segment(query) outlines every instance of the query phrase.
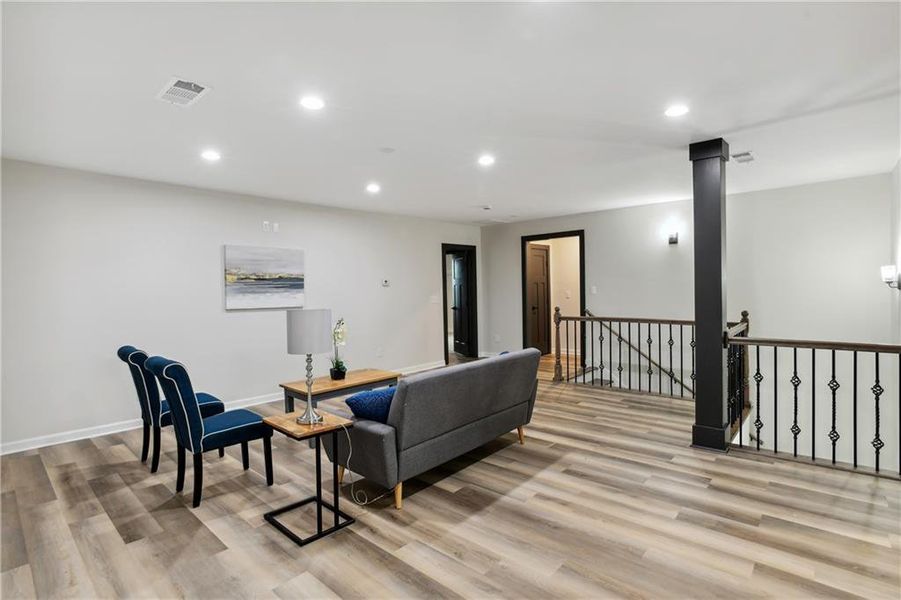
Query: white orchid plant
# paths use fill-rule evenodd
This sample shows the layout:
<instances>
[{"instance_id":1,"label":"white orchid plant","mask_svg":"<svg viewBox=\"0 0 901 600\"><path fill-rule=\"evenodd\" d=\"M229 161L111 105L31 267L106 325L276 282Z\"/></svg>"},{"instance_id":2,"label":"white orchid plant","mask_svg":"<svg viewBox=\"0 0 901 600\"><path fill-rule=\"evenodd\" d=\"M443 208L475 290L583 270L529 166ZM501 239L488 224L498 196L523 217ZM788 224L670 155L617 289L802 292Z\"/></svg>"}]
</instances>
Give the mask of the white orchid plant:
<instances>
[{"instance_id":1,"label":"white orchid plant","mask_svg":"<svg viewBox=\"0 0 901 600\"><path fill-rule=\"evenodd\" d=\"M346 371L346 366L339 355L339 346L343 346L346 345L346 326L344 318L340 318L335 325L333 329L332 335L334 351L334 356L331 360L332 366L335 370Z\"/></svg>"}]
</instances>

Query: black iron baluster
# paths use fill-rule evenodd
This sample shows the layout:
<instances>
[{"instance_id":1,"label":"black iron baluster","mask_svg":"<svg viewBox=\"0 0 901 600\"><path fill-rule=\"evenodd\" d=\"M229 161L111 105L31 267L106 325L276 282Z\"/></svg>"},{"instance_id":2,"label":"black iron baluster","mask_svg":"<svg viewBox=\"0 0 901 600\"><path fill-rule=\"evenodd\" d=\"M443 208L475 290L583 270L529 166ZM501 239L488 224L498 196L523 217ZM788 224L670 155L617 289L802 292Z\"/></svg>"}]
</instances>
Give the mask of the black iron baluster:
<instances>
[{"instance_id":1,"label":"black iron baluster","mask_svg":"<svg viewBox=\"0 0 901 600\"><path fill-rule=\"evenodd\" d=\"M619 389L623 389L622 382L622 373L623 369L622 364L622 324L621 320L618 324L618 365L617 372L618 370Z\"/></svg>"},{"instance_id":2,"label":"black iron baluster","mask_svg":"<svg viewBox=\"0 0 901 600\"><path fill-rule=\"evenodd\" d=\"M658 346L658 393L662 395L662 342L661 327L661 323L658 323L658 340L657 338Z\"/></svg>"},{"instance_id":3,"label":"black iron baluster","mask_svg":"<svg viewBox=\"0 0 901 600\"><path fill-rule=\"evenodd\" d=\"M815 449L816 431L815 413L816 391L816 374L815 349L811 349L811 362L812 366L811 379L812 383L811 388L811 400L812 398L811 407L812 418L811 423L811 458L814 462L816 459Z\"/></svg>"},{"instance_id":4,"label":"black iron baluster","mask_svg":"<svg viewBox=\"0 0 901 600\"><path fill-rule=\"evenodd\" d=\"M901 354L899 354L898 371L899 376L898 385L898 392L897 396L899 401L897 405L899 406L898 413L899 424L898 449L899 455L898 470L899 478L901 478Z\"/></svg>"},{"instance_id":5,"label":"black iron baluster","mask_svg":"<svg viewBox=\"0 0 901 600\"><path fill-rule=\"evenodd\" d=\"M853 353L853 396L853 431L852 435L853 455L853 464L855 468L857 467L858 457L857 458L858 446L857 405L858 391L858 357L856 349Z\"/></svg>"},{"instance_id":6,"label":"black iron baluster","mask_svg":"<svg viewBox=\"0 0 901 600\"><path fill-rule=\"evenodd\" d=\"M637 355L638 373L638 379L639 391L643 390L642 389L642 379L641 356L640 348L641 344L641 322L636 323L637 327L637 347L639 351Z\"/></svg>"},{"instance_id":7,"label":"black iron baluster","mask_svg":"<svg viewBox=\"0 0 901 600\"><path fill-rule=\"evenodd\" d=\"M695 327L694 323L691 327L691 339L690 343L691 351L691 372L690 379L692 382L692 398L695 398L696 381L695 360L695 350L696 346L695 335Z\"/></svg>"},{"instance_id":8,"label":"black iron baluster","mask_svg":"<svg viewBox=\"0 0 901 600\"><path fill-rule=\"evenodd\" d=\"M743 368L743 354L744 346L736 346L736 351L738 363L737 374L737 389L739 409L738 411L739 425L739 446L743 448L743 411L744 407Z\"/></svg>"},{"instance_id":9,"label":"black iron baluster","mask_svg":"<svg viewBox=\"0 0 901 600\"><path fill-rule=\"evenodd\" d=\"M673 327L671 322L669 325L669 337L668 341L669 351L669 367L670 389L670 396L674 396L674 381L673 358L673 347L674 343L673 336Z\"/></svg>"},{"instance_id":10,"label":"black iron baluster","mask_svg":"<svg viewBox=\"0 0 901 600\"><path fill-rule=\"evenodd\" d=\"M774 414L774 453L778 453L778 375L778 346L773 346L774 350L773 354L774 364L774 396L773 400Z\"/></svg>"},{"instance_id":11,"label":"black iron baluster","mask_svg":"<svg viewBox=\"0 0 901 600\"><path fill-rule=\"evenodd\" d=\"M570 380L570 343L569 328L570 322L566 320L565 324L566 344L565 350L566 354L566 381L569 382Z\"/></svg>"},{"instance_id":12,"label":"black iron baluster","mask_svg":"<svg viewBox=\"0 0 901 600\"><path fill-rule=\"evenodd\" d=\"M591 367L592 368L591 375L591 385L594 386L595 372L594 374L595 366L594 341L594 321L589 321L589 339L590 343Z\"/></svg>"},{"instance_id":13,"label":"black iron baluster","mask_svg":"<svg viewBox=\"0 0 901 600\"><path fill-rule=\"evenodd\" d=\"M611 321L608 329L609 335L608 347L609 353L609 360L610 382L610 387L613 388L613 363L612 359L613 355L613 346L612 348L613 340L613 321Z\"/></svg>"},{"instance_id":14,"label":"black iron baluster","mask_svg":"<svg viewBox=\"0 0 901 600\"><path fill-rule=\"evenodd\" d=\"M756 402L757 416L754 424L756 431L757 440L756 441L757 450L759 451L761 442L760 433L763 426L763 423L760 417L760 384L763 379L763 376L760 371L760 346L756 345L756 371L754 376L754 380L756 384Z\"/></svg>"},{"instance_id":15,"label":"black iron baluster","mask_svg":"<svg viewBox=\"0 0 901 600\"><path fill-rule=\"evenodd\" d=\"M831 352L831 378L828 384L832 394L832 426L828 436L832 443L832 463L836 464L836 444L840 437L836 429L836 393L840 386L836 379L835 373L836 357L834 348Z\"/></svg>"},{"instance_id":16,"label":"black iron baluster","mask_svg":"<svg viewBox=\"0 0 901 600\"><path fill-rule=\"evenodd\" d=\"M580 334L578 342L580 346L580 363L582 367L582 380L583 386L586 382L588 364L587 360L589 354L584 347L584 343L586 339L586 321L580 321Z\"/></svg>"},{"instance_id":17,"label":"black iron baluster","mask_svg":"<svg viewBox=\"0 0 901 600\"><path fill-rule=\"evenodd\" d=\"M603 387L603 378L605 369L604 356L604 343L605 339L604 332L604 326L603 321L599 321L599 344L600 366L600 383ZM612 374L612 365L610 365L611 372Z\"/></svg>"},{"instance_id":18,"label":"black iron baluster","mask_svg":"<svg viewBox=\"0 0 901 600\"><path fill-rule=\"evenodd\" d=\"M648 390L649 393L652 393L652 377L653 373L652 364L652 334L651 332L652 324L648 322L648 336L647 340L648 348L648 366L647 373L649 378L648 381L649 385Z\"/></svg>"},{"instance_id":19,"label":"black iron baluster","mask_svg":"<svg viewBox=\"0 0 901 600\"><path fill-rule=\"evenodd\" d=\"M632 390L632 355L631 332L631 322L627 322L628 350L628 382L629 390Z\"/></svg>"},{"instance_id":20,"label":"black iron baluster","mask_svg":"<svg viewBox=\"0 0 901 600\"><path fill-rule=\"evenodd\" d=\"M790 429L793 436L793 455L797 458L797 450L798 436L801 431L800 427L798 425L798 388L801 383L801 381L797 374L797 348L793 348L793 375L790 381L794 388L793 409L793 424Z\"/></svg>"},{"instance_id":21,"label":"black iron baluster","mask_svg":"<svg viewBox=\"0 0 901 600\"><path fill-rule=\"evenodd\" d=\"M728 423L731 428L735 421L735 380L734 359L735 361L734 345L729 345L727 349L727 405Z\"/></svg>"},{"instance_id":22,"label":"black iron baluster","mask_svg":"<svg viewBox=\"0 0 901 600\"><path fill-rule=\"evenodd\" d=\"M680 323L679 328L679 340L680 350L679 354L680 358L680 397L684 397L684 329L684 325Z\"/></svg>"},{"instance_id":23,"label":"black iron baluster","mask_svg":"<svg viewBox=\"0 0 901 600\"><path fill-rule=\"evenodd\" d=\"M875 451L875 470L879 472L880 452L884 444L880 437L880 397L884 391L880 384L879 375L879 353L875 352L875 381L874 385L871 389L874 395L875 409L875 437L871 443Z\"/></svg>"}]
</instances>

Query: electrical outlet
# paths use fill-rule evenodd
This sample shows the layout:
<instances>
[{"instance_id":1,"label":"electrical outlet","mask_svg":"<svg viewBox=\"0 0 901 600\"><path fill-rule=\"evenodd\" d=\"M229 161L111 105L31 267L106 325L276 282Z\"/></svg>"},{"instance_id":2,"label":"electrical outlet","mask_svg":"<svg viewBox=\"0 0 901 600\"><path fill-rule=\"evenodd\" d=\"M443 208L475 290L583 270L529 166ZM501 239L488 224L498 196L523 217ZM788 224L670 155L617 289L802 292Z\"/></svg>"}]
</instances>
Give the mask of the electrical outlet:
<instances>
[{"instance_id":1,"label":"electrical outlet","mask_svg":"<svg viewBox=\"0 0 901 600\"><path fill-rule=\"evenodd\" d=\"M592 295L596 295L597 293L597 286L592 285L590 288L590 292Z\"/></svg>"}]
</instances>

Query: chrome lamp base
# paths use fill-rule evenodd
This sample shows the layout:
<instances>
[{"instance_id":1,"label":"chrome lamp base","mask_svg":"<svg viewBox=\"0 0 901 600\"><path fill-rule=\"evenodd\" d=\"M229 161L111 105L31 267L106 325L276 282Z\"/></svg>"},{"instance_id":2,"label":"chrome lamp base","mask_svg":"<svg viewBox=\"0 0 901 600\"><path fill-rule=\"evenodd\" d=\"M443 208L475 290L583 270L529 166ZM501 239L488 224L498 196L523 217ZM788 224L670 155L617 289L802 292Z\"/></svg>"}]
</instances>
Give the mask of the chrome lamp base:
<instances>
[{"instance_id":1,"label":"chrome lamp base","mask_svg":"<svg viewBox=\"0 0 901 600\"><path fill-rule=\"evenodd\" d=\"M297 417L296 422L299 424L313 425L323 422L323 417L317 413L313 406L312 395L312 386L313 382L312 371L312 354L306 354L306 373L307 395L305 411L301 416Z\"/></svg>"}]
</instances>

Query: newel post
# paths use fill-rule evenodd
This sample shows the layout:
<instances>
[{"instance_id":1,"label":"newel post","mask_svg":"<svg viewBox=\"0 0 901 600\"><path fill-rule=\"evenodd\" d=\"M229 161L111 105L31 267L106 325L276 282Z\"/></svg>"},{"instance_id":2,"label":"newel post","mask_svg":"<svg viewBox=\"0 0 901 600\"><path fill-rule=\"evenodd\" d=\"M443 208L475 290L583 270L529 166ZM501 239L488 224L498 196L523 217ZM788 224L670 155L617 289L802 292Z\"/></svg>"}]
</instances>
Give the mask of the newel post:
<instances>
[{"instance_id":1,"label":"newel post","mask_svg":"<svg viewBox=\"0 0 901 600\"><path fill-rule=\"evenodd\" d=\"M689 149L693 178L694 265L694 294L696 333L696 352L695 421L692 432L692 445L722 451L727 450L730 436L727 392L727 349L724 344L724 333L728 328L726 316L726 213L725 170L729 155L729 145L721 138L690 144Z\"/></svg>"},{"instance_id":2,"label":"newel post","mask_svg":"<svg viewBox=\"0 0 901 600\"><path fill-rule=\"evenodd\" d=\"M554 312L555 342L555 360L553 381L558 382L563 381L561 358L560 331L560 321L561 323L560 307L556 306Z\"/></svg>"}]
</instances>

